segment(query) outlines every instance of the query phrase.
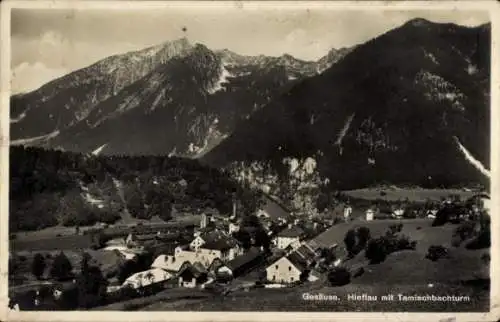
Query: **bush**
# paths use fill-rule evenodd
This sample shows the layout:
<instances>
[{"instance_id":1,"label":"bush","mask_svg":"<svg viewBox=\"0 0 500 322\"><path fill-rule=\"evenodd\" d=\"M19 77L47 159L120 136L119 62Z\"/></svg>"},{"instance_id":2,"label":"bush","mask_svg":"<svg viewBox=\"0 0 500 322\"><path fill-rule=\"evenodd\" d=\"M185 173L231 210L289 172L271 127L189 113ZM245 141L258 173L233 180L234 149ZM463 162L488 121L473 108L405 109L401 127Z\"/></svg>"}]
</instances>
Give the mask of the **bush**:
<instances>
[{"instance_id":1,"label":"bush","mask_svg":"<svg viewBox=\"0 0 500 322\"><path fill-rule=\"evenodd\" d=\"M386 259L388 252L386 245L384 241L383 237L379 238L370 240L368 244L367 245L365 252L365 256L370 262L370 264L377 264L382 262Z\"/></svg>"},{"instance_id":2,"label":"bush","mask_svg":"<svg viewBox=\"0 0 500 322\"><path fill-rule=\"evenodd\" d=\"M376 239L372 239L368 244L365 251L365 257L370 260L370 264L375 264L383 262L389 254L399 251L404 250L416 250L417 241L412 241L406 236L398 236L392 232L395 230L395 229L400 231L401 227L394 227L387 231L385 236L380 237Z\"/></svg>"},{"instance_id":3,"label":"bush","mask_svg":"<svg viewBox=\"0 0 500 322\"><path fill-rule=\"evenodd\" d=\"M481 231L477 237L471 241L465 246L466 248L471 250L488 248L491 247L491 237L490 230L489 228Z\"/></svg>"},{"instance_id":4,"label":"bush","mask_svg":"<svg viewBox=\"0 0 500 322\"><path fill-rule=\"evenodd\" d=\"M365 269L363 267L359 267L358 270L357 268L353 275L354 278L361 276L363 273L364 275Z\"/></svg>"},{"instance_id":5,"label":"bush","mask_svg":"<svg viewBox=\"0 0 500 322\"><path fill-rule=\"evenodd\" d=\"M337 267L328 272L328 279L330 283L331 286L342 286L350 283L351 279L351 273L345 268L341 267Z\"/></svg>"},{"instance_id":6,"label":"bush","mask_svg":"<svg viewBox=\"0 0 500 322\"><path fill-rule=\"evenodd\" d=\"M371 234L369 228L365 227L359 227L356 232L357 232L358 242L358 248L359 246L362 250L366 245L367 243L371 238Z\"/></svg>"},{"instance_id":7,"label":"bush","mask_svg":"<svg viewBox=\"0 0 500 322\"><path fill-rule=\"evenodd\" d=\"M447 256L448 254L448 249L443 246L439 245L433 245L428 248L428 251L426 255L426 258L433 261L436 261Z\"/></svg>"},{"instance_id":8,"label":"bush","mask_svg":"<svg viewBox=\"0 0 500 322\"><path fill-rule=\"evenodd\" d=\"M349 257L353 257L355 255L356 237L356 232L352 229L351 229L346 232L344 239L345 246Z\"/></svg>"},{"instance_id":9,"label":"bush","mask_svg":"<svg viewBox=\"0 0 500 322\"><path fill-rule=\"evenodd\" d=\"M73 277L72 270L72 266L69 260L63 252L60 252L54 259L52 266L50 270L50 276L54 279L60 281L66 280L71 278Z\"/></svg>"},{"instance_id":10,"label":"bush","mask_svg":"<svg viewBox=\"0 0 500 322\"><path fill-rule=\"evenodd\" d=\"M386 236L391 236L396 234L402 231L403 225L403 224L399 223L401 224L394 224L388 227L390 228L386 231Z\"/></svg>"},{"instance_id":11,"label":"bush","mask_svg":"<svg viewBox=\"0 0 500 322\"><path fill-rule=\"evenodd\" d=\"M32 264L31 269L32 274L36 277L36 279L40 280L44 273L46 267L45 258L40 253L36 253L34 256Z\"/></svg>"},{"instance_id":12,"label":"bush","mask_svg":"<svg viewBox=\"0 0 500 322\"><path fill-rule=\"evenodd\" d=\"M460 246L462 242L474 236L475 234L475 222L469 221L463 223L455 229L452 239L452 245L456 247Z\"/></svg>"}]
</instances>

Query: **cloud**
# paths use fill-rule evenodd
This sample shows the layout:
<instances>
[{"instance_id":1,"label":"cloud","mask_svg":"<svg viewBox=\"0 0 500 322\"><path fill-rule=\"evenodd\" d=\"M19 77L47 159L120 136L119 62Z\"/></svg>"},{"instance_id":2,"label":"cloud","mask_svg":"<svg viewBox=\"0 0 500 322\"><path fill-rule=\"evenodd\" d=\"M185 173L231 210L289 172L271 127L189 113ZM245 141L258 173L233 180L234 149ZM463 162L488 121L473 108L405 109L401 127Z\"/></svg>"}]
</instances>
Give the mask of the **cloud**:
<instances>
[{"instance_id":1,"label":"cloud","mask_svg":"<svg viewBox=\"0 0 500 322\"><path fill-rule=\"evenodd\" d=\"M62 68L49 68L40 62L32 63L24 62L12 69L11 76L11 90L13 94L28 92L36 89L48 82L64 75L69 71Z\"/></svg>"}]
</instances>

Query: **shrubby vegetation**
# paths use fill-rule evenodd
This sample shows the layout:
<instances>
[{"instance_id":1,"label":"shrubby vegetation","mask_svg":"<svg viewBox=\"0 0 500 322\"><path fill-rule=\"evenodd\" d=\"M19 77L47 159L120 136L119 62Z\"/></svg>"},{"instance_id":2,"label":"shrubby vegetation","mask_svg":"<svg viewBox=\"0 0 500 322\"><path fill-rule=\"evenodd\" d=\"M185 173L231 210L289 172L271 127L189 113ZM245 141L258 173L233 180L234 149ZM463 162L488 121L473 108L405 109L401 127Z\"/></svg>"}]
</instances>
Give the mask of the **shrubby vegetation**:
<instances>
[{"instance_id":1,"label":"shrubby vegetation","mask_svg":"<svg viewBox=\"0 0 500 322\"><path fill-rule=\"evenodd\" d=\"M426 258L433 261L436 261L447 256L448 254L448 250L446 247L439 245L433 245L428 248L428 251L426 255Z\"/></svg>"},{"instance_id":2,"label":"shrubby vegetation","mask_svg":"<svg viewBox=\"0 0 500 322\"><path fill-rule=\"evenodd\" d=\"M70 261L64 253L60 252L54 259L52 265L50 269L50 275L52 279L59 281L64 281L70 279L74 276L73 273L73 268Z\"/></svg>"},{"instance_id":3,"label":"shrubby vegetation","mask_svg":"<svg viewBox=\"0 0 500 322\"><path fill-rule=\"evenodd\" d=\"M371 238L370 230L366 227L359 227L356 229L352 229L348 230L344 238L344 242L348 253L348 257L351 258L353 257L363 250Z\"/></svg>"},{"instance_id":4,"label":"shrubby vegetation","mask_svg":"<svg viewBox=\"0 0 500 322\"><path fill-rule=\"evenodd\" d=\"M411 241L408 237L404 235L400 235L402 228L402 224L397 225L391 225L384 236L379 237L375 239L371 239L368 243L366 247L365 253L365 257L370 261L370 264L375 264L383 262L389 254L399 251L404 250L415 250L416 246L416 241Z\"/></svg>"},{"instance_id":5,"label":"shrubby vegetation","mask_svg":"<svg viewBox=\"0 0 500 322\"><path fill-rule=\"evenodd\" d=\"M327 277L329 282L331 286L340 286L345 285L350 283L351 279L351 273L346 268L342 267L336 267L334 268L328 272L328 276Z\"/></svg>"},{"instance_id":6,"label":"shrubby vegetation","mask_svg":"<svg viewBox=\"0 0 500 322\"><path fill-rule=\"evenodd\" d=\"M239 200L244 210L248 212L256 208L259 197L257 193L242 188L226 174L202 165L196 160L158 156L127 157L123 156L94 156L29 147L14 146L10 150L10 231L27 230L36 230L56 225L75 226L91 225L97 222L113 223L120 218L120 214L126 205L132 216L143 219L151 219L154 215L166 220L171 218L172 207L188 212L195 212L209 208L217 209L221 214L230 213L233 199ZM100 208L84 200L84 187L98 195L104 204ZM122 185L123 197L117 189L117 182ZM126 200L124 206L121 196Z\"/></svg>"},{"instance_id":7,"label":"shrubby vegetation","mask_svg":"<svg viewBox=\"0 0 500 322\"><path fill-rule=\"evenodd\" d=\"M32 274L34 275L36 279L40 280L42 277L45 271L46 265L45 258L40 253L36 253L33 258L31 269Z\"/></svg>"}]
</instances>

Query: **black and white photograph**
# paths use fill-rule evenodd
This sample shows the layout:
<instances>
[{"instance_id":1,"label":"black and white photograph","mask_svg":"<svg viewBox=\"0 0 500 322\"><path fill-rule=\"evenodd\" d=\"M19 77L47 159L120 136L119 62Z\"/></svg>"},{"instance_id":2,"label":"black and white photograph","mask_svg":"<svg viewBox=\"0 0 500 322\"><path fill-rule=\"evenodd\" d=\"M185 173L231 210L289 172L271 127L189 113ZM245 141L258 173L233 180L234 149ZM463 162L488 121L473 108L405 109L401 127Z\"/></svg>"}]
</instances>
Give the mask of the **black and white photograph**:
<instances>
[{"instance_id":1,"label":"black and white photograph","mask_svg":"<svg viewBox=\"0 0 500 322\"><path fill-rule=\"evenodd\" d=\"M2 164L2 237L6 245L2 252L9 298L3 300L12 316L25 311L273 312L378 312L491 313L493 283L491 243L492 175L492 10L485 7L413 7L361 4L351 7L316 3L189 2L172 4L161 2L125 6L79 1L16 7L17 0L2 7L3 18L8 17L8 48L10 60L6 61L8 93L2 107L3 153L9 165Z\"/></svg>"}]
</instances>

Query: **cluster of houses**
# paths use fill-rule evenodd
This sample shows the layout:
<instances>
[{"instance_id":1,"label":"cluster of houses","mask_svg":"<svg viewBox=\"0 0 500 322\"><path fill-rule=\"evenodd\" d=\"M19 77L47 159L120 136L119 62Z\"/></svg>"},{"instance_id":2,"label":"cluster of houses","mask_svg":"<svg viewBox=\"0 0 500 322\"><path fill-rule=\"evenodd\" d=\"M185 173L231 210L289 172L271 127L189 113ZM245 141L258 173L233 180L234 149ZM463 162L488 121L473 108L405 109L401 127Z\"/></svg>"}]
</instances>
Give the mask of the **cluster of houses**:
<instances>
[{"instance_id":1,"label":"cluster of houses","mask_svg":"<svg viewBox=\"0 0 500 322\"><path fill-rule=\"evenodd\" d=\"M256 216L270 238L273 252L281 255L272 262L268 262L270 254L266 252L262 246L257 247L253 245L245 250L239 241L234 237L234 233L243 230L241 218L237 218L235 208L231 217L224 217L211 214L202 214L199 227L195 229L189 243L180 243L176 240L170 243L171 247L164 247L153 261L149 269L132 274L121 285L114 280L108 288L110 293L124 287L130 287L137 290L159 284L170 287L183 287L187 288L202 287L216 281L227 281L238 277L253 270L258 269L266 272L266 278L269 282L284 283L292 283L303 280L305 272L309 272L318 250L304 242L328 228L317 222L307 222L293 217L289 211L273 199L268 198L263 206L257 211ZM157 239L160 233L141 235L131 233L122 241L109 241L106 249L121 252L129 260L143 250L143 245L153 239Z\"/></svg>"}]
</instances>

